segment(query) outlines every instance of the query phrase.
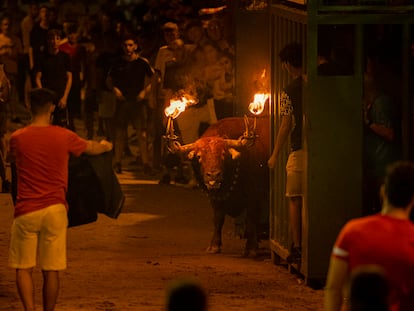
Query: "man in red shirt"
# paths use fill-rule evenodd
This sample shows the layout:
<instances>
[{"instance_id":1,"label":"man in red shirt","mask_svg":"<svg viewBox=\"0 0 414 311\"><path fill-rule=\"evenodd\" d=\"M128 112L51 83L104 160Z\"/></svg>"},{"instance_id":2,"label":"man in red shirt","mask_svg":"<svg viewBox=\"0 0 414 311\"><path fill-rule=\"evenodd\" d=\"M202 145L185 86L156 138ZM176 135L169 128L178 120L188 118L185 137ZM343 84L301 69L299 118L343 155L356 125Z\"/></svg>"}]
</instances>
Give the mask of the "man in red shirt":
<instances>
[{"instance_id":1,"label":"man in red shirt","mask_svg":"<svg viewBox=\"0 0 414 311\"><path fill-rule=\"evenodd\" d=\"M390 283L390 311L405 311L414 310L414 226L409 217L414 205L414 164L410 162L396 162L388 168L385 182L381 190L383 202L381 213L374 215L351 220L343 227L336 241L332 252L327 279L325 299L325 311L340 311L344 301L347 301L348 293L344 292L344 286L352 272L366 266L377 266L384 271L386 277Z\"/></svg>"},{"instance_id":2,"label":"man in red shirt","mask_svg":"<svg viewBox=\"0 0 414 311\"><path fill-rule=\"evenodd\" d=\"M92 155L100 154L112 150L112 144L106 141L97 142L85 140L66 128L50 125L51 117L55 107L53 103L54 96L53 92L47 89L33 89L30 94L32 121L30 125L13 133L10 138L10 160L16 164L18 189L11 235L9 265L16 269L16 283L25 311L35 310L34 291L32 273L38 259L42 270L44 283L43 290L43 310L54 310L59 290L59 271L66 268L66 233L68 224L66 194L68 182L68 163L70 155L78 156L84 153Z\"/></svg>"}]
</instances>

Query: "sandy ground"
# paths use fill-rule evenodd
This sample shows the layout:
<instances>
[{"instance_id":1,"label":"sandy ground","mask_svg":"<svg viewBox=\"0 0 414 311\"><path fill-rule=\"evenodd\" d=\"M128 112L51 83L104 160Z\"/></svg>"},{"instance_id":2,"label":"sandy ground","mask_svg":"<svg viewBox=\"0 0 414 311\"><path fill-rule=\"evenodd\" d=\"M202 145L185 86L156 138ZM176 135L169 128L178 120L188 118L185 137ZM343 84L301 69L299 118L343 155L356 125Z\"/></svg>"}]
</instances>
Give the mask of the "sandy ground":
<instances>
[{"instance_id":1,"label":"sandy ground","mask_svg":"<svg viewBox=\"0 0 414 311\"><path fill-rule=\"evenodd\" d=\"M258 311L317 311L323 309L323 291L309 288L295 275L290 273L285 266L277 266L272 263L266 241L261 242L263 256L256 259L241 258L244 241L233 235L234 224L231 218L226 219L223 235L223 248L221 254L211 255L204 252L211 238L212 224L212 211L206 196L198 189L190 189L169 185L158 185L156 176L143 176L136 167L126 165L126 171L118 176L126 197L125 205L118 219L112 219L100 214L97 222L68 229L68 268L61 273L61 290L56 311L90 311L94 310L117 311L125 310L154 311L165 310L166 293L171 281L185 277L194 279L202 284L208 295L210 311L231 311L235 310ZM9 194L0 194L0 311L23 310L15 286L15 272L7 264L10 226L12 222L13 207ZM37 267L34 272L36 291L37 308L41 311L41 272ZM125 164L133 159L127 157Z\"/></svg>"},{"instance_id":2,"label":"sandy ground","mask_svg":"<svg viewBox=\"0 0 414 311\"><path fill-rule=\"evenodd\" d=\"M171 281L178 278L189 277L199 281L208 293L210 310L214 311L245 310L263 311L268 310L322 310L322 290L314 290L300 283L296 276L288 272L286 267L273 265L268 254L265 241L261 244L265 255L256 260L239 257L245 241L233 236L233 224L231 219L227 219L224 231L224 245L222 254L212 255L204 253L210 239L211 225L211 211L206 198L199 190L185 189L173 186L160 186L156 184L123 185L127 199L122 213L116 221L100 214L97 222L68 229L68 269L61 274L61 292L56 310L137 310L148 311L163 310L166 296L166 290ZM0 213L0 310L22 310L14 284L14 271L7 267L7 255L9 239L9 229L12 219L12 206L6 195L2 194ZM35 271L36 285L36 296L40 307L41 276L38 267Z\"/></svg>"}]
</instances>

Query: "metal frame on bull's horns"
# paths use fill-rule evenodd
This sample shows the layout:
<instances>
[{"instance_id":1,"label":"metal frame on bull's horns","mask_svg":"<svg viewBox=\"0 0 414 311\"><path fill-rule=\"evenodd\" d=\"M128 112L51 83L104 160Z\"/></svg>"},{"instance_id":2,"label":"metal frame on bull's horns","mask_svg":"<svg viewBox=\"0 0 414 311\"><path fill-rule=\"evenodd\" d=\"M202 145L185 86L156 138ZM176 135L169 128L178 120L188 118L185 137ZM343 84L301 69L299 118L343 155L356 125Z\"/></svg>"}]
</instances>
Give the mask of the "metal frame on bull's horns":
<instances>
[{"instance_id":1,"label":"metal frame on bull's horns","mask_svg":"<svg viewBox=\"0 0 414 311\"><path fill-rule=\"evenodd\" d=\"M244 115L245 130L243 134L244 135L239 138L243 141L244 139L243 145L248 146L250 146L254 144L256 137L258 137L256 134L256 116L254 119L253 127L250 127L250 123L248 118L247 115Z\"/></svg>"}]
</instances>

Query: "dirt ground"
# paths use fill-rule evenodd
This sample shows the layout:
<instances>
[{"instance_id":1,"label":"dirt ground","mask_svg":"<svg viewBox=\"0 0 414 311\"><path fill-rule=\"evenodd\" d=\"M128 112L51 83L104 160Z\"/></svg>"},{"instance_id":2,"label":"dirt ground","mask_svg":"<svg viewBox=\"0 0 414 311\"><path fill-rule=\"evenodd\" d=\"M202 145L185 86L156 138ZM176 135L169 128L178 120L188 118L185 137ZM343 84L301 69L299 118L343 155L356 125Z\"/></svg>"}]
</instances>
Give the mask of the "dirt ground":
<instances>
[{"instance_id":1,"label":"dirt ground","mask_svg":"<svg viewBox=\"0 0 414 311\"><path fill-rule=\"evenodd\" d=\"M323 291L310 288L284 266L277 266L272 263L266 241L261 242L263 256L254 260L240 257L245 241L233 235L234 224L231 218L227 218L223 232L223 246L221 254L210 255L205 252L211 237L212 227L212 211L205 194L198 189L191 189L170 185L157 185L159 176L145 177L137 167L127 165L133 158L124 159L125 171L118 176L126 197L125 205L118 219L112 219L102 215L92 224L68 228L68 268L61 273L61 288L56 311L156 311L165 310L166 293L171 282L183 278L191 278L201 283L208 295L209 311L234 311L238 310L253 311L318 311L323 309ZM15 271L7 266L8 249L13 212L13 206L9 194L0 194L0 311L23 310L15 285ZM37 309L41 311L41 273L38 267L34 270L36 293Z\"/></svg>"},{"instance_id":2,"label":"dirt ground","mask_svg":"<svg viewBox=\"0 0 414 311\"><path fill-rule=\"evenodd\" d=\"M244 242L233 235L233 223L231 217L225 221L223 253L215 255L206 254L205 250L209 242L211 230L211 210L205 195L197 189L187 189L175 186L161 186L152 180L136 180L130 171L119 176L127 199L120 217L115 220L101 214L97 222L68 229L68 268L61 275L61 290L56 310L103 310L108 311L129 310L152 311L165 309L166 291L172 280L189 277L200 282L208 294L210 311L244 310L248 311L287 310L307 311L322 310L322 291L312 289L303 284L283 266L276 266L271 262L266 243L262 242L264 256L255 260L240 257ZM7 259L10 225L12 221L12 205L7 194L1 194L0 221L0 310L22 310L14 282L14 271L7 267ZM41 275L38 267L35 271L36 298L40 310Z\"/></svg>"}]
</instances>

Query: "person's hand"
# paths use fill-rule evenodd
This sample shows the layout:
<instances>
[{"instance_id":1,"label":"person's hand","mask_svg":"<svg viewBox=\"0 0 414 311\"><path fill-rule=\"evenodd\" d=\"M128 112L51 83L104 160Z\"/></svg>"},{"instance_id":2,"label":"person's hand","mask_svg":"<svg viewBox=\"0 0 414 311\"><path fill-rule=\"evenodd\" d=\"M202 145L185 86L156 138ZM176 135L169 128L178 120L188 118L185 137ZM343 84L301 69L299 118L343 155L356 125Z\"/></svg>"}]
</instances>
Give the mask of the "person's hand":
<instances>
[{"instance_id":1,"label":"person's hand","mask_svg":"<svg viewBox=\"0 0 414 311\"><path fill-rule=\"evenodd\" d=\"M276 157L272 155L269 159L268 161L268 165L269 169L274 169L276 164Z\"/></svg>"},{"instance_id":2,"label":"person's hand","mask_svg":"<svg viewBox=\"0 0 414 311\"><path fill-rule=\"evenodd\" d=\"M145 90L143 90L138 94L137 99L138 102L144 100L146 94Z\"/></svg>"},{"instance_id":3,"label":"person's hand","mask_svg":"<svg viewBox=\"0 0 414 311\"><path fill-rule=\"evenodd\" d=\"M62 109L66 108L67 104L67 99L66 97L62 97L59 101L58 106L61 110Z\"/></svg>"},{"instance_id":4,"label":"person's hand","mask_svg":"<svg viewBox=\"0 0 414 311\"><path fill-rule=\"evenodd\" d=\"M111 151L113 148L113 144L110 142L106 140L102 140L101 139L100 144L105 146L107 150L107 151Z\"/></svg>"},{"instance_id":5,"label":"person's hand","mask_svg":"<svg viewBox=\"0 0 414 311\"><path fill-rule=\"evenodd\" d=\"M118 88L114 87L114 93L117 99L123 101L125 100L125 98L122 93Z\"/></svg>"}]
</instances>

